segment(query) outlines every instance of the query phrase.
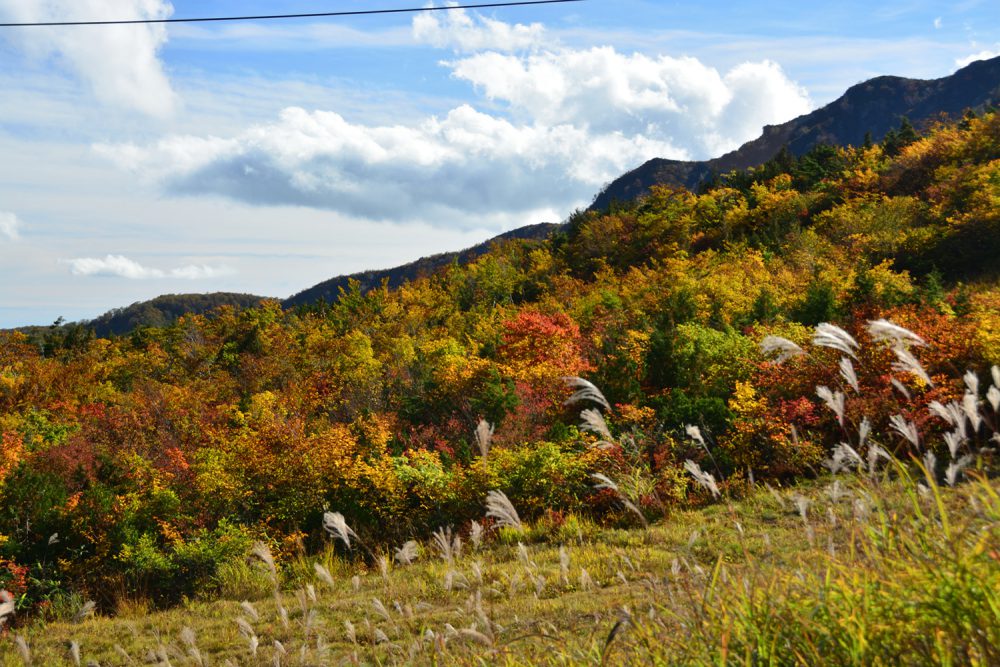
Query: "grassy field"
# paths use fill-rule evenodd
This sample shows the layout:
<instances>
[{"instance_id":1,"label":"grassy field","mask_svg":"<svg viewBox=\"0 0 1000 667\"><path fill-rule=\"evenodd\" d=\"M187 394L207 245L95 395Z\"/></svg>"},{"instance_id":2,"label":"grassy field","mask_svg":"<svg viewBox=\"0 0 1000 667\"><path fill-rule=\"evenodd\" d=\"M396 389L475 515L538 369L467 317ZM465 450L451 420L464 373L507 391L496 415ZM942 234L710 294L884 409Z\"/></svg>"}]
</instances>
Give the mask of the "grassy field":
<instances>
[{"instance_id":1,"label":"grassy field","mask_svg":"<svg viewBox=\"0 0 1000 667\"><path fill-rule=\"evenodd\" d=\"M761 490L744 499L676 513L648 529L605 530L572 517L558 527L550 524L488 532L480 546L441 539L418 546L419 555L407 566L388 553L362 557L366 546L353 543L349 553L339 541L325 555L278 564L278 589L266 564L258 559L222 573L229 600L192 601L171 610L152 612L138 603L72 620L17 627L0 640L0 665L145 664L177 665L526 664L1000 664L1000 500L997 482L974 476L954 489L915 481L898 466L891 477L840 476L793 488Z\"/></svg>"}]
</instances>

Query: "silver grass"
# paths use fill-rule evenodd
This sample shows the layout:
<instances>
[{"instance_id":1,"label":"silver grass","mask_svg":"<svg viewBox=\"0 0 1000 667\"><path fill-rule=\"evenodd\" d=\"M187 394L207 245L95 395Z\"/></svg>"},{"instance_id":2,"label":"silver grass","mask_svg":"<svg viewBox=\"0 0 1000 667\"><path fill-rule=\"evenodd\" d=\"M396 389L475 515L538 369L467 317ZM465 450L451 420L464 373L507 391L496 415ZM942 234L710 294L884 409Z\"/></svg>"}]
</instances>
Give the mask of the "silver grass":
<instances>
[{"instance_id":1,"label":"silver grass","mask_svg":"<svg viewBox=\"0 0 1000 667\"><path fill-rule=\"evenodd\" d=\"M487 509L486 516L491 517L496 519L499 526L508 526L516 530L522 530L523 526L516 510L505 494L501 491L497 490L492 490L487 495L486 503Z\"/></svg>"},{"instance_id":2,"label":"silver grass","mask_svg":"<svg viewBox=\"0 0 1000 667\"><path fill-rule=\"evenodd\" d=\"M792 341L782 337L773 335L769 335L764 338L760 345L760 350L764 356L769 356L777 354L773 362L779 364L793 357L806 354L801 347Z\"/></svg>"},{"instance_id":3,"label":"silver grass","mask_svg":"<svg viewBox=\"0 0 1000 667\"><path fill-rule=\"evenodd\" d=\"M569 586L569 579L570 557L568 552L564 546L560 546L559 552L560 574L560 578L564 586Z\"/></svg>"},{"instance_id":4,"label":"silver grass","mask_svg":"<svg viewBox=\"0 0 1000 667\"><path fill-rule=\"evenodd\" d=\"M993 386L1000 388L1000 366L996 365L992 365L991 370L992 382Z\"/></svg>"},{"instance_id":5,"label":"silver grass","mask_svg":"<svg viewBox=\"0 0 1000 667\"><path fill-rule=\"evenodd\" d=\"M864 498L856 498L853 503L853 515L856 522L866 522L870 515L870 507Z\"/></svg>"},{"instance_id":6,"label":"silver grass","mask_svg":"<svg viewBox=\"0 0 1000 667\"><path fill-rule=\"evenodd\" d=\"M899 344L892 349L898 360L892 364L892 369L898 372L902 372L909 373L919 378L929 386L934 386L931 379L915 356L906 348Z\"/></svg>"},{"instance_id":7,"label":"silver grass","mask_svg":"<svg viewBox=\"0 0 1000 667\"><path fill-rule=\"evenodd\" d=\"M901 383L897 378L893 377L891 379L891 385L902 395L908 400L912 397L910 392L906 386Z\"/></svg>"},{"instance_id":8,"label":"silver grass","mask_svg":"<svg viewBox=\"0 0 1000 667\"><path fill-rule=\"evenodd\" d=\"M979 412L979 406L977 396L971 393L966 393L963 398L962 409L965 416L968 420L972 427L972 435L975 436L978 432L982 422L982 419Z\"/></svg>"},{"instance_id":9,"label":"silver grass","mask_svg":"<svg viewBox=\"0 0 1000 667\"><path fill-rule=\"evenodd\" d=\"M925 454L923 458L924 465L931 477L936 477L937 459L936 455L929 449Z\"/></svg>"},{"instance_id":10,"label":"silver grass","mask_svg":"<svg viewBox=\"0 0 1000 667\"><path fill-rule=\"evenodd\" d=\"M80 645L75 640L70 642L70 652L71 658L73 662L76 667L80 667L81 661L80 649Z\"/></svg>"},{"instance_id":11,"label":"silver grass","mask_svg":"<svg viewBox=\"0 0 1000 667\"><path fill-rule=\"evenodd\" d=\"M432 541L438 550L439 554L444 561L451 562L460 555L461 545L461 538L453 533L452 528L449 526L440 528L432 534Z\"/></svg>"},{"instance_id":12,"label":"silver grass","mask_svg":"<svg viewBox=\"0 0 1000 667\"><path fill-rule=\"evenodd\" d=\"M597 434L606 442L610 444L613 439L613 437L602 414L597 409L584 409L580 414L583 429Z\"/></svg>"},{"instance_id":13,"label":"silver grass","mask_svg":"<svg viewBox=\"0 0 1000 667\"><path fill-rule=\"evenodd\" d=\"M483 529L481 524L474 520L472 520L470 528L470 540L477 549L481 546L482 541Z\"/></svg>"},{"instance_id":14,"label":"silver grass","mask_svg":"<svg viewBox=\"0 0 1000 667\"><path fill-rule=\"evenodd\" d=\"M240 604L242 610L247 616L250 619L254 622L259 622L259 614L254 606L250 601L244 600Z\"/></svg>"},{"instance_id":15,"label":"silver grass","mask_svg":"<svg viewBox=\"0 0 1000 667\"><path fill-rule=\"evenodd\" d=\"M810 500L801 494L797 494L791 497L801 518L804 522L808 523L808 511L810 504Z\"/></svg>"},{"instance_id":16,"label":"silver grass","mask_svg":"<svg viewBox=\"0 0 1000 667\"><path fill-rule=\"evenodd\" d=\"M610 411L611 407L607 400L599 389L592 383L582 378L574 376L562 378L568 387L575 390L573 394L563 403L567 405L582 401L590 401L598 404L605 408L606 411Z\"/></svg>"},{"instance_id":17,"label":"silver grass","mask_svg":"<svg viewBox=\"0 0 1000 667\"><path fill-rule=\"evenodd\" d=\"M262 542L258 542L253 545L251 556L255 557L261 561L266 567L273 584L277 586L278 578L275 562L272 554L266 543Z\"/></svg>"},{"instance_id":18,"label":"silver grass","mask_svg":"<svg viewBox=\"0 0 1000 667\"><path fill-rule=\"evenodd\" d=\"M845 398L842 392L838 391L833 391L823 385L816 386L816 394L832 412L836 415L837 419L842 427L844 423L845 405Z\"/></svg>"},{"instance_id":19,"label":"silver grass","mask_svg":"<svg viewBox=\"0 0 1000 667\"><path fill-rule=\"evenodd\" d=\"M867 439L871 432L871 423L866 415L862 420L858 430L859 434L859 439L858 444L859 448L864 446Z\"/></svg>"},{"instance_id":20,"label":"silver grass","mask_svg":"<svg viewBox=\"0 0 1000 667\"><path fill-rule=\"evenodd\" d=\"M994 412L995 413L1000 412L1000 389L996 386L991 386L987 392L986 397Z\"/></svg>"},{"instance_id":21,"label":"silver grass","mask_svg":"<svg viewBox=\"0 0 1000 667\"><path fill-rule=\"evenodd\" d=\"M958 426L960 423L964 425L964 420L962 406L956 402L952 401L945 405L936 400L928 403L928 410L931 414L940 418L947 422L952 426Z\"/></svg>"},{"instance_id":22,"label":"silver grass","mask_svg":"<svg viewBox=\"0 0 1000 667\"><path fill-rule=\"evenodd\" d=\"M409 540L396 550L394 558L399 563L403 565L410 565L418 557L419 549L417 542L414 540Z\"/></svg>"},{"instance_id":23,"label":"silver grass","mask_svg":"<svg viewBox=\"0 0 1000 667\"><path fill-rule=\"evenodd\" d=\"M957 482L960 475L968 465L972 463L974 459L971 455L965 455L957 461L951 462L946 470L945 477L947 484L953 487Z\"/></svg>"},{"instance_id":24,"label":"silver grass","mask_svg":"<svg viewBox=\"0 0 1000 667\"><path fill-rule=\"evenodd\" d=\"M312 584L305 584L305 592L307 597L310 602L315 603L317 602L317 597L315 589Z\"/></svg>"},{"instance_id":25,"label":"silver grass","mask_svg":"<svg viewBox=\"0 0 1000 667\"><path fill-rule=\"evenodd\" d=\"M16 610L16 603L10 594L6 591L0 591L0 630L8 619L13 616Z\"/></svg>"},{"instance_id":26,"label":"silver grass","mask_svg":"<svg viewBox=\"0 0 1000 667\"><path fill-rule=\"evenodd\" d=\"M540 598L544 590L547 581L545 577L541 575L533 576L531 578L535 586L535 597Z\"/></svg>"},{"instance_id":27,"label":"silver grass","mask_svg":"<svg viewBox=\"0 0 1000 667\"><path fill-rule=\"evenodd\" d=\"M484 419L479 422L475 431L475 440L480 452L482 458L485 459L489 453L495 428L494 426Z\"/></svg>"},{"instance_id":28,"label":"silver grass","mask_svg":"<svg viewBox=\"0 0 1000 667\"><path fill-rule=\"evenodd\" d=\"M325 512L323 516L323 526L325 530L336 538L342 540L347 548L351 548L350 538L358 535L348 526L344 517L340 512Z\"/></svg>"},{"instance_id":29,"label":"silver grass","mask_svg":"<svg viewBox=\"0 0 1000 667\"><path fill-rule=\"evenodd\" d=\"M688 458L684 464L685 469L690 473L697 483L710 491L714 497L718 497L720 493L713 475L702 470L698 464Z\"/></svg>"},{"instance_id":30,"label":"silver grass","mask_svg":"<svg viewBox=\"0 0 1000 667\"><path fill-rule=\"evenodd\" d=\"M244 618L240 616L235 618L238 630L241 634L248 638L254 634L253 628L248 621Z\"/></svg>"},{"instance_id":31,"label":"silver grass","mask_svg":"<svg viewBox=\"0 0 1000 667\"><path fill-rule=\"evenodd\" d=\"M707 447L706 442L697 425L685 425L685 433L693 440L699 443L707 452Z\"/></svg>"},{"instance_id":32,"label":"silver grass","mask_svg":"<svg viewBox=\"0 0 1000 667\"><path fill-rule=\"evenodd\" d=\"M391 623L391 618L388 611L382 602L377 598L372 598L372 605L374 610L387 621Z\"/></svg>"},{"instance_id":33,"label":"silver grass","mask_svg":"<svg viewBox=\"0 0 1000 667\"><path fill-rule=\"evenodd\" d=\"M257 656L259 645L259 638L255 634L251 634L247 637L248 647L249 651L253 657Z\"/></svg>"},{"instance_id":34,"label":"silver grass","mask_svg":"<svg viewBox=\"0 0 1000 667\"><path fill-rule=\"evenodd\" d=\"M389 638L384 631L378 628L375 628L374 633L374 640L376 644L387 644L391 642Z\"/></svg>"},{"instance_id":35,"label":"silver grass","mask_svg":"<svg viewBox=\"0 0 1000 667\"><path fill-rule=\"evenodd\" d=\"M287 651L284 646L279 640L275 639L273 643L275 652L277 654L283 655L287 655Z\"/></svg>"},{"instance_id":36,"label":"silver grass","mask_svg":"<svg viewBox=\"0 0 1000 667\"><path fill-rule=\"evenodd\" d=\"M648 527L648 521L637 505L621 491L617 484L605 475L599 473L595 473L591 476L599 482L595 486L596 489L607 489L613 491L626 508L637 516L645 527Z\"/></svg>"},{"instance_id":37,"label":"silver grass","mask_svg":"<svg viewBox=\"0 0 1000 667\"><path fill-rule=\"evenodd\" d=\"M344 621L345 630L348 641L353 644L357 644L357 636L355 627L349 619Z\"/></svg>"},{"instance_id":38,"label":"silver grass","mask_svg":"<svg viewBox=\"0 0 1000 667\"><path fill-rule=\"evenodd\" d=\"M868 321L868 329L869 333L875 341L889 344L895 346L917 345L922 346L927 344L921 337L909 330L884 319Z\"/></svg>"},{"instance_id":39,"label":"silver grass","mask_svg":"<svg viewBox=\"0 0 1000 667\"><path fill-rule=\"evenodd\" d=\"M957 429L954 431L945 433L943 437L948 448L952 460L955 460L959 449L966 439L964 435Z\"/></svg>"},{"instance_id":40,"label":"silver grass","mask_svg":"<svg viewBox=\"0 0 1000 667\"><path fill-rule=\"evenodd\" d=\"M585 568L581 568L579 576L579 581L580 589L584 591L590 591L594 587L594 583L591 577L588 572Z\"/></svg>"},{"instance_id":41,"label":"silver grass","mask_svg":"<svg viewBox=\"0 0 1000 667\"><path fill-rule=\"evenodd\" d=\"M842 442L833 448L830 459L823 462L823 465L829 469L832 474L836 474L853 466L859 469L863 466L863 461L858 452L847 443Z\"/></svg>"},{"instance_id":42,"label":"silver grass","mask_svg":"<svg viewBox=\"0 0 1000 667\"><path fill-rule=\"evenodd\" d=\"M125 664L134 664L134 661L129 653L119 644L115 644L113 648L118 655L124 660Z\"/></svg>"},{"instance_id":43,"label":"silver grass","mask_svg":"<svg viewBox=\"0 0 1000 667\"><path fill-rule=\"evenodd\" d=\"M831 348L839 351L853 358L856 358L855 350L858 348L858 344L853 337L841 328L829 323L821 323L816 327L812 340L813 345Z\"/></svg>"},{"instance_id":44,"label":"silver grass","mask_svg":"<svg viewBox=\"0 0 1000 667\"><path fill-rule=\"evenodd\" d=\"M919 448L919 432L916 424L903 418L902 415L897 414L890 417L890 424L893 430L913 445Z\"/></svg>"},{"instance_id":45,"label":"silver grass","mask_svg":"<svg viewBox=\"0 0 1000 667\"><path fill-rule=\"evenodd\" d=\"M530 559L527 548L523 543L519 541L518 544L518 555L519 559L523 565L528 566L530 565Z\"/></svg>"},{"instance_id":46,"label":"silver grass","mask_svg":"<svg viewBox=\"0 0 1000 667\"><path fill-rule=\"evenodd\" d=\"M196 636L193 630L189 627L185 626L181 631L180 636L182 642L185 646L187 648L188 654L198 665L203 665L205 664L199 649L197 648L196 641Z\"/></svg>"},{"instance_id":47,"label":"silver grass","mask_svg":"<svg viewBox=\"0 0 1000 667\"><path fill-rule=\"evenodd\" d=\"M599 482L595 487L597 490L606 489L613 491L615 493L620 495L620 490L616 483L605 475L601 473L595 473L591 476Z\"/></svg>"},{"instance_id":48,"label":"silver grass","mask_svg":"<svg viewBox=\"0 0 1000 667\"><path fill-rule=\"evenodd\" d=\"M361 578L357 575L352 576L352 587L355 592L359 592L361 587Z\"/></svg>"},{"instance_id":49,"label":"silver grass","mask_svg":"<svg viewBox=\"0 0 1000 667\"><path fill-rule=\"evenodd\" d=\"M77 612L74 617L74 622L80 622L93 614L96 608L96 602L89 600L85 602Z\"/></svg>"},{"instance_id":50,"label":"silver grass","mask_svg":"<svg viewBox=\"0 0 1000 667\"><path fill-rule=\"evenodd\" d=\"M473 628L460 629L458 633L460 638L468 639L492 647L494 642L488 636Z\"/></svg>"},{"instance_id":51,"label":"silver grass","mask_svg":"<svg viewBox=\"0 0 1000 667\"><path fill-rule=\"evenodd\" d=\"M868 471L870 475L874 475L877 465L879 459L892 460L891 455L885 450L877 445L873 445L869 447L868 454Z\"/></svg>"},{"instance_id":52,"label":"silver grass","mask_svg":"<svg viewBox=\"0 0 1000 667\"><path fill-rule=\"evenodd\" d=\"M318 562L314 563L314 570L318 578L330 587L333 588L335 584L333 577L327 568Z\"/></svg>"},{"instance_id":53,"label":"silver grass","mask_svg":"<svg viewBox=\"0 0 1000 667\"><path fill-rule=\"evenodd\" d=\"M963 379L967 387L969 392L975 396L979 396L979 379L977 374L973 370L969 370L964 374Z\"/></svg>"},{"instance_id":54,"label":"silver grass","mask_svg":"<svg viewBox=\"0 0 1000 667\"><path fill-rule=\"evenodd\" d=\"M857 376L852 361L847 357L842 357L839 365L840 375L855 391L855 392L860 394L861 392Z\"/></svg>"},{"instance_id":55,"label":"silver grass","mask_svg":"<svg viewBox=\"0 0 1000 667\"><path fill-rule=\"evenodd\" d=\"M378 566L380 574L384 581L388 582L389 578L389 558L385 555L379 555L376 559L376 563Z\"/></svg>"},{"instance_id":56,"label":"silver grass","mask_svg":"<svg viewBox=\"0 0 1000 667\"><path fill-rule=\"evenodd\" d=\"M17 635L15 638L15 643L23 663L27 666L32 665L32 660L30 648L23 636Z\"/></svg>"},{"instance_id":57,"label":"silver grass","mask_svg":"<svg viewBox=\"0 0 1000 667\"><path fill-rule=\"evenodd\" d=\"M48 540L48 545L51 546L58 543L60 541L59 536L60 535L56 532L51 535Z\"/></svg>"}]
</instances>

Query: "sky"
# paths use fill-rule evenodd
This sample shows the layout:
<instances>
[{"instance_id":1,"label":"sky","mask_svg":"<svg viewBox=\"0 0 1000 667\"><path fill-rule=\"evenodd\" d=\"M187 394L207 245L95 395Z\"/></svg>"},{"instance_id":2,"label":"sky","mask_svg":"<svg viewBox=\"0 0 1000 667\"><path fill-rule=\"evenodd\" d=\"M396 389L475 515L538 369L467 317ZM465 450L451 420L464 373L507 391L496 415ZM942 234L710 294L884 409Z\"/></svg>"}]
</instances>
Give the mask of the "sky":
<instances>
[{"instance_id":1,"label":"sky","mask_svg":"<svg viewBox=\"0 0 1000 667\"><path fill-rule=\"evenodd\" d=\"M590 202L603 185L652 157L707 160L758 136L763 126L786 121L832 101L852 85L883 73L920 78L944 77L970 61L1000 55L1000 4L994 0L806 3L753 0L708 3L637 0L587 0L577 3L409 14L264 22L0 29L0 328L93 318L110 309L169 293L231 291L283 298L336 275L397 265L427 255L469 247L509 229L537 222L558 222ZM401 0L0 0L0 22L212 16L420 7Z\"/></svg>"}]
</instances>

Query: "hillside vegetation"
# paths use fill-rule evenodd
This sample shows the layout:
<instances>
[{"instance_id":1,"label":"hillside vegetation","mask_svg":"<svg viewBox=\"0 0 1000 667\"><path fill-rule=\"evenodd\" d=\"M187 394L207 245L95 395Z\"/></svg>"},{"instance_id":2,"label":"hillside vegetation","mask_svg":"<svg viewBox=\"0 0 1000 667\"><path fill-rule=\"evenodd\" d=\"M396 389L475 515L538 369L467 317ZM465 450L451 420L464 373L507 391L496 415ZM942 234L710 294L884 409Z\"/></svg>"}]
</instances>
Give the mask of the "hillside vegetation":
<instances>
[{"instance_id":1,"label":"hillside vegetation","mask_svg":"<svg viewBox=\"0 0 1000 667\"><path fill-rule=\"evenodd\" d=\"M630 605L633 651L673 651L672 628L721 628L749 615L778 633L828 580L819 571L743 599L739 575L730 572L725 594L712 550L688 591L662 588L663 568L678 552L673 521L648 533L614 533L668 517L687 522L690 507L754 494L755 484L783 485L819 476L824 466L886 474L913 496L907 518L892 513L860 531L866 542L835 536L851 556L829 570L845 598L830 618L863 602L888 618L903 613L884 591L897 558L914 572L911 592L928 583L912 552L927 547L935 572L952 556L964 569L953 580L972 586L997 573L995 494L984 480L963 515L976 525L956 543L940 500L931 521L923 495L992 471L1000 401L1000 115L989 113L937 128L921 139L905 126L881 144L842 149L820 146L797 158L787 153L756 169L725 175L703 193L660 187L638 202L603 212L579 212L552 239L503 241L477 260L401 285L364 292L352 282L335 303L284 310L274 301L244 310L225 308L111 340L69 336L40 347L21 334L3 333L0 348L0 584L13 594L14 623L70 617L85 599L104 614L137 605L165 606L232 593L233 578L257 543L265 544L283 570L330 547L325 514L338 511L367 550L346 567L376 566L378 555L447 525L467 537L490 492L501 491L526 523L550 537L566 526L602 527L576 559L598 559L617 538L632 545L621 586L579 606ZM774 659L808 662L828 646L814 617L801 646L778 635L724 635L741 651L794 648ZM939 651L963 663L987 664L997 657L983 648L961 648L949 633L935 649L934 615L912 621L926 637L895 636L900 650ZM389 613L380 629L406 652L418 624ZM691 595L704 616L678 618L649 604L673 605L668 595ZM958 618L973 635L993 608L991 632L996 633L995 596ZM599 634L573 643L576 657L598 660L607 624ZM850 599L848 582L865 580L867 563L879 596ZM495 648L500 631L480 621L465 639ZM490 538L508 545L531 539L499 535L496 518L481 524ZM415 606L420 595L390 591L381 602ZM553 545L521 557L552 569ZM857 641L858 656L874 647L867 637L849 633L828 642ZM930 471L922 487L904 481L918 461ZM516 603L508 613L557 621L561 611L520 611ZM514 573L501 553L489 586ZM787 616L767 617L767 600L782 599ZM816 527L809 548L831 547ZM312 601L305 592L301 611L308 626ZM508 598L520 599L522 589L507 580ZM713 504L698 522L729 510ZM426 622L439 637L445 618ZM541 630L499 620L530 635ZM996 646L994 633L974 646ZM705 656L738 649L716 645ZM618 575L601 569L602 585Z\"/></svg>"}]
</instances>

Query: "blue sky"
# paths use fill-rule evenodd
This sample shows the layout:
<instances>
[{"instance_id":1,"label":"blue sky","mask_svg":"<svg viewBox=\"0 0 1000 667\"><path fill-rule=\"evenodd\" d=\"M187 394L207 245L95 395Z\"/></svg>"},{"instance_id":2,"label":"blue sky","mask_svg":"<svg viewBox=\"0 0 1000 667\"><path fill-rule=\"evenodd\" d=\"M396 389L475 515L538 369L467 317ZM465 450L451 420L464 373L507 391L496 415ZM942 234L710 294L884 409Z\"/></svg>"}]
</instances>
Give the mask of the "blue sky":
<instances>
[{"instance_id":1,"label":"blue sky","mask_svg":"<svg viewBox=\"0 0 1000 667\"><path fill-rule=\"evenodd\" d=\"M391 266L432 253L460 249L522 224L560 220L590 200L604 183L653 156L702 160L758 136L762 125L786 120L833 100L849 86L881 73L932 79L949 74L972 58L1000 55L1000 2L708 3L589 0L579 3L460 12L229 24L191 24L152 27L0 29L0 290L0 327L85 318L159 294L226 290L284 297L340 273ZM329 11L408 6L404 0L371 1L325 0L0 0L0 19L12 20L92 19Z\"/></svg>"}]
</instances>

